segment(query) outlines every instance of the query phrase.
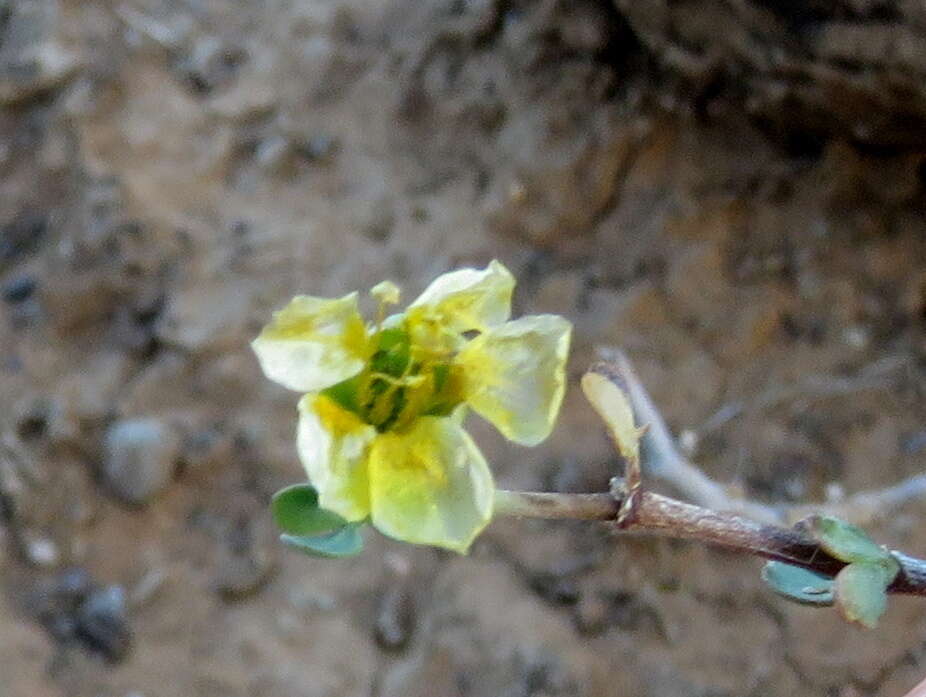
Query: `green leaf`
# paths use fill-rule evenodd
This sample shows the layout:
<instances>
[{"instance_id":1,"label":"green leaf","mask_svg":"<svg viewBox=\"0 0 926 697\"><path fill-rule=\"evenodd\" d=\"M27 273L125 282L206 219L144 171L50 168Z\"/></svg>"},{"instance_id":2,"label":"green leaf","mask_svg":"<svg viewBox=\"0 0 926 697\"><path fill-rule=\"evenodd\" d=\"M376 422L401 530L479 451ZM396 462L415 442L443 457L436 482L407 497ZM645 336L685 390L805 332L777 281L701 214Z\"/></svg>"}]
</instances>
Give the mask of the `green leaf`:
<instances>
[{"instance_id":1,"label":"green leaf","mask_svg":"<svg viewBox=\"0 0 926 697\"><path fill-rule=\"evenodd\" d=\"M803 604L822 606L832 605L834 601L834 579L800 567L776 561L771 561L766 564L762 572L762 578L773 590L788 599Z\"/></svg>"},{"instance_id":2,"label":"green leaf","mask_svg":"<svg viewBox=\"0 0 926 697\"><path fill-rule=\"evenodd\" d=\"M839 519L827 516L813 516L805 520L804 525L813 537L818 541L825 551L837 559L848 563L861 562L883 562L892 558L888 550L874 542L864 531L859 528Z\"/></svg>"},{"instance_id":3,"label":"green leaf","mask_svg":"<svg viewBox=\"0 0 926 697\"><path fill-rule=\"evenodd\" d=\"M847 621L857 623L868 628L874 628L887 606L887 588L898 572L899 566L895 560L891 559L895 564L856 562L842 569L837 575L835 581L835 594L837 607L842 615Z\"/></svg>"},{"instance_id":4,"label":"green leaf","mask_svg":"<svg viewBox=\"0 0 926 697\"><path fill-rule=\"evenodd\" d=\"M297 484L282 489L273 496L271 504L271 511L278 527L286 533L293 536L309 536L336 531L348 525L347 521L337 514L319 507L317 490L309 484Z\"/></svg>"},{"instance_id":5,"label":"green leaf","mask_svg":"<svg viewBox=\"0 0 926 697\"><path fill-rule=\"evenodd\" d=\"M333 532L319 536L311 536L281 535L281 541L285 544L295 548L311 556L330 558L342 558L355 555L362 551L363 541L359 531L360 523L349 523L343 527Z\"/></svg>"}]
</instances>

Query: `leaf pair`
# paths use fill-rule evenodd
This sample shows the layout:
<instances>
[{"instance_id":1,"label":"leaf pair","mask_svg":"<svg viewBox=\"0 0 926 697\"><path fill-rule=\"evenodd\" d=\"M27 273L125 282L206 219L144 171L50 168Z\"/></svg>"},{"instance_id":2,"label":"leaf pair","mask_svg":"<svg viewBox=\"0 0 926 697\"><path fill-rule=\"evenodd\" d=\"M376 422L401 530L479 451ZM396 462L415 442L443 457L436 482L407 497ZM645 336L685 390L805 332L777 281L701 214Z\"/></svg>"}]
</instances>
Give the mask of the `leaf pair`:
<instances>
[{"instance_id":1,"label":"leaf pair","mask_svg":"<svg viewBox=\"0 0 926 697\"><path fill-rule=\"evenodd\" d=\"M338 514L319 507L317 489L307 484L297 484L285 488L277 492L272 498L271 509L276 524L284 533L281 537L282 542L312 556L331 558L341 558L356 555L362 550L363 542L358 528L363 524L348 522Z\"/></svg>"},{"instance_id":2,"label":"leaf pair","mask_svg":"<svg viewBox=\"0 0 926 697\"><path fill-rule=\"evenodd\" d=\"M778 593L795 602L814 605L835 605L845 619L869 628L874 628L886 608L888 587L900 571L900 565L887 549L877 544L862 530L844 521L829 516L813 516L798 524L819 543L822 549L836 559L848 563L833 578L799 567L780 562L768 562L763 571L763 579Z\"/></svg>"}]
</instances>

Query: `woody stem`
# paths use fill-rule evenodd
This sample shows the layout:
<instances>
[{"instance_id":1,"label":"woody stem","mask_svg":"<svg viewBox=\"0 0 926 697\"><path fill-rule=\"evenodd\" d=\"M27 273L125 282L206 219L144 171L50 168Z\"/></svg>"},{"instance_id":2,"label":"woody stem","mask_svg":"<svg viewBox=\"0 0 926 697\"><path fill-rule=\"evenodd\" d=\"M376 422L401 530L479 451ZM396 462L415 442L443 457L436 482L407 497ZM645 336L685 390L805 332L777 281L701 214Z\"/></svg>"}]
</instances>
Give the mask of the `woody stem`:
<instances>
[{"instance_id":1,"label":"woody stem","mask_svg":"<svg viewBox=\"0 0 926 697\"><path fill-rule=\"evenodd\" d=\"M797 529L757 522L738 514L718 512L647 491L640 491L632 514L615 528L616 532L654 535L678 539L686 539L722 547L735 552L749 554L798 566L832 577L847 564L830 555L809 535ZM620 486L612 493L578 494L496 491L495 510L497 515L551 519L571 519L616 522L623 498ZM902 569L889 588L889 592L926 596L926 561L893 552Z\"/></svg>"}]
</instances>

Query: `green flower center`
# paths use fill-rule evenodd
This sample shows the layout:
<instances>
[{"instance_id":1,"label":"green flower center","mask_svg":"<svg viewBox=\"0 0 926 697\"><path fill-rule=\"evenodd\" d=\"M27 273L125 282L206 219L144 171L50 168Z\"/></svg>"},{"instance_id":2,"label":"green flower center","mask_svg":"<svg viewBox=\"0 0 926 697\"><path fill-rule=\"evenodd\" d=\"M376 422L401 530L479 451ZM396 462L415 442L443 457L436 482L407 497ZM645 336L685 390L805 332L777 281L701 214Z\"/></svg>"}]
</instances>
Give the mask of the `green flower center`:
<instances>
[{"instance_id":1,"label":"green flower center","mask_svg":"<svg viewBox=\"0 0 926 697\"><path fill-rule=\"evenodd\" d=\"M460 372L453 364L453 356L436 352L412 341L405 325L378 330L371 339L376 348L363 371L357 375L326 389L322 393L381 432L402 430L420 416L447 416L463 401L460 386Z\"/></svg>"}]
</instances>

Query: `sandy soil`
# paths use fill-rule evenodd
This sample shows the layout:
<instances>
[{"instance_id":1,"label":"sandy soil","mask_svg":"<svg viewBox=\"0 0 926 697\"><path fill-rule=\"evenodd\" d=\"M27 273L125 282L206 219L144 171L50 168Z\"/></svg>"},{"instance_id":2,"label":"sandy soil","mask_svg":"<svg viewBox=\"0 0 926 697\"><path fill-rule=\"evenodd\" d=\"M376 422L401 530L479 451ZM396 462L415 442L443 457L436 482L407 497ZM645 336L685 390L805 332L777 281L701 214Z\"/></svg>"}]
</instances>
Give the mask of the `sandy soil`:
<instances>
[{"instance_id":1,"label":"sandy soil","mask_svg":"<svg viewBox=\"0 0 926 697\"><path fill-rule=\"evenodd\" d=\"M748 117L734 102L693 94L655 67L615 8L601 2L194 0L14 0L0 3L0 387L6 399L0 423L0 696L5 697L349 697L592 697L700 695L900 696L926 674L926 603L898 598L876 632L848 628L832 612L789 606L760 585L758 563L686 544L616 539L598 526L509 521L495 523L466 558L397 544L372 534L362 557L338 562L309 559L280 549L266 507L272 491L301 477L293 445L295 396L263 379L247 344L274 309L298 292L334 296L392 278L411 296L445 269L501 258L518 276L517 311L563 313L576 327L570 390L554 437L537 449L514 448L474 418L472 430L505 487L601 491L617 468L603 433L575 385L599 346L624 346L691 455L707 472L762 500L810 501L895 481L926 465L926 233L923 150L856 145L838 136L810 137ZM925 506L913 505L873 530L879 541L926 555ZM134 479L113 463L114 428L138 420L126 457Z\"/></svg>"}]
</instances>

